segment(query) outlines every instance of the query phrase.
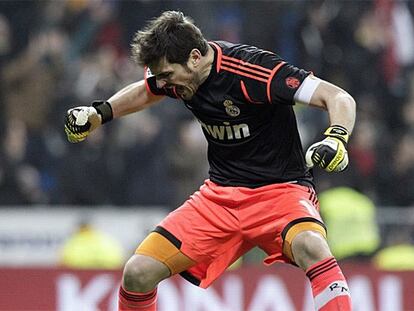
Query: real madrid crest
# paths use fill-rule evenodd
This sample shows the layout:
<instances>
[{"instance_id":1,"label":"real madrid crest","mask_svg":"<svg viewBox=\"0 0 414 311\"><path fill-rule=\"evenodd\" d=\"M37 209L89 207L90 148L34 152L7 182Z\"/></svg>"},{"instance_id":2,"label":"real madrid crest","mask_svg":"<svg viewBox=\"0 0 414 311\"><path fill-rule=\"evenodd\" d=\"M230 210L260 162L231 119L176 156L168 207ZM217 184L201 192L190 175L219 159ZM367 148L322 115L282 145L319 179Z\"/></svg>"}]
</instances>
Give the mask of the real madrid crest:
<instances>
[{"instance_id":1,"label":"real madrid crest","mask_svg":"<svg viewBox=\"0 0 414 311\"><path fill-rule=\"evenodd\" d=\"M235 117L239 115L240 113L240 108L234 105L232 101L227 99L227 100L224 101L223 104L225 107L226 113L230 116Z\"/></svg>"}]
</instances>

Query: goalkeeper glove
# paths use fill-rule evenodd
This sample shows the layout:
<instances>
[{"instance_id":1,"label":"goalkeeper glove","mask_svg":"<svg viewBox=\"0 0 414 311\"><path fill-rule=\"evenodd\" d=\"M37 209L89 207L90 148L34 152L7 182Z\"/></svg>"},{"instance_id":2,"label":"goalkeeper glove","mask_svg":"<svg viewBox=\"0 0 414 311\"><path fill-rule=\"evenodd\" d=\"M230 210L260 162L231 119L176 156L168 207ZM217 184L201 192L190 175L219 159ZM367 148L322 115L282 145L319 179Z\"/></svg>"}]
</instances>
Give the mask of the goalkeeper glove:
<instances>
[{"instance_id":1,"label":"goalkeeper glove","mask_svg":"<svg viewBox=\"0 0 414 311\"><path fill-rule=\"evenodd\" d=\"M69 142L74 143L80 142L86 139L89 134L91 130L91 122L89 121L89 117L97 116L97 112L95 108L91 107L82 106L74 108L68 110L66 115L65 122L65 127L64 127L67 138Z\"/></svg>"},{"instance_id":2,"label":"goalkeeper glove","mask_svg":"<svg viewBox=\"0 0 414 311\"><path fill-rule=\"evenodd\" d=\"M318 166L329 172L341 172L347 168L349 161L346 147L349 137L349 133L344 127L337 125L332 125L323 134L328 137L320 142L315 143L309 147L306 153L305 159L308 167Z\"/></svg>"},{"instance_id":3,"label":"goalkeeper glove","mask_svg":"<svg viewBox=\"0 0 414 311\"><path fill-rule=\"evenodd\" d=\"M105 101L94 101L90 107L84 106L76 107L68 110L66 115L64 128L69 142L74 143L80 142L86 139L87 136L94 130L101 125L109 121L113 118L111 105Z\"/></svg>"}]
</instances>

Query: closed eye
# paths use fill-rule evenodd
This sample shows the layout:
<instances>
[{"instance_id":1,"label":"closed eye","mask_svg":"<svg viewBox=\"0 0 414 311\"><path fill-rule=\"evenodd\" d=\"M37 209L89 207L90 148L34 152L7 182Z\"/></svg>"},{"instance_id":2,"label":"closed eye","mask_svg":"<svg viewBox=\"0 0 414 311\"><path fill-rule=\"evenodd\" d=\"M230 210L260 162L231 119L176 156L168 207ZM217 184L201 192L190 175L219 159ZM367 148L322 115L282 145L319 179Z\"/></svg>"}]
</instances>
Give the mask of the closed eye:
<instances>
[{"instance_id":1,"label":"closed eye","mask_svg":"<svg viewBox=\"0 0 414 311\"><path fill-rule=\"evenodd\" d=\"M172 76L172 72L163 72L165 73L161 73L157 75L156 76L157 79L166 79Z\"/></svg>"}]
</instances>

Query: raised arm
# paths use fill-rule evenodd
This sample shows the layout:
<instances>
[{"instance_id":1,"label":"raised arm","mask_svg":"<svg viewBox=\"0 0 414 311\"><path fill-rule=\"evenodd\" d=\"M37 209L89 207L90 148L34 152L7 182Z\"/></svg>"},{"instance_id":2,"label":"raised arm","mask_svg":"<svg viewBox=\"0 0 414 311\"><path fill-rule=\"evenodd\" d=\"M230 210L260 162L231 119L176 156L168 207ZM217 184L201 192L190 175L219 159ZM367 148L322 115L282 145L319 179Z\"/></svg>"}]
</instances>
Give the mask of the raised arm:
<instances>
[{"instance_id":1,"label":"raised arm","mask_svg":"<svg viewBox=\"0 0 414 311\"><path fill-rule=\"evenodd\" d=\"M68 110L65 123L65 131L69 142L76 143L82 141L94 130L103 124L115 118L121 117L144 109L160 101L164 97L154 95L147 90L144 80L140 80L125 87L116 93L107 100L103 101L96 101L92 103L92 106L82 106L73 108Z\"/></svg>"},{"instance_id":2,"label":"raised arm","mask_svg":"<svg viewBox=\"0 0 414 311\"><path fill-rule=\"evenodd\" d=\"M115 118L119 117L142 110L160 101L164 96L158 96L148 92L145 85L145 81L143 80L131 84L122 89L109 98L108 101L112 107L113 117Z\"/></svg>"}]
</instances>

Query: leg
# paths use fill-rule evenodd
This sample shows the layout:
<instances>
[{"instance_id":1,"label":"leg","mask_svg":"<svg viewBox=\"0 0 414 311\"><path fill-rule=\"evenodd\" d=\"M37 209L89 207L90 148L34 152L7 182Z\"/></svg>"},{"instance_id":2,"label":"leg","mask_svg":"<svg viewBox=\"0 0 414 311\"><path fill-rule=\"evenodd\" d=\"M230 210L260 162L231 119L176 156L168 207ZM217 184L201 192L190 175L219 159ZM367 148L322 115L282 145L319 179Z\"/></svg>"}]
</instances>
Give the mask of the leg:
<instances>
[{"instance_id":1,"label":"leg","mask_svg":"<svg viewBox=\"0 0 414 311\"><path fill-rule=\"evenodd\" d=\"M220 187L208 181L179 208L169 214L147 237L136 250L136 254L127 263L124 270L123 283L120 289L119 300L119 310L156 311L156 286L162 280L178 273L185 272L181 275L192 283L204 288L208 287L215 279L221 275L237 256L250 249L252 245L244 245L239 233L239 224L237 220L238 209L226 207L227 201L221 198L233 196L233 190L228 187Z\"/></svg>"},{"instance_id":2,"label":"leg","mask_svg":"<svg viewBox=\"0 0 414 311\"><path fill-rule=\"evenodd\" d=\"M352 309L347 283L336 261L332 255L324 236L318 232L308 230L298 233L293 239L291 245L291 249L294 261L304 270L311 282L313 295L315 300L315 310L328 311L340 310L347 311Z\"/></svg>"},{"instance_id":3,"label":"leg","mask_svg":"<svg viewBox=\"0 0 414 311\"><path fill-rule=\"evenodd\" d=\"M156 311L157 287L158 283L174 274L181 272L194 264L193 261L180 252L174 245L160 234L153 232L144 240L138 248L135 255L130 258L124 267L122 284L119 293L119 310L124 311L129 310Z\"/></svg>"},{"instance_id":4,"label":"leg","mask_svg":"<svg viewBox=\"0 0 414 311\"><path fill-rule=\"evenodd\" d=\"M148 256L136 254L129 259L124 268L122 285L125 290L132 292L144 293L153 290L158 284L162 280L169 277L171 273L169 269L166 265L159 261Z\"/></svg>"},{"instance_id":5,"label":"leg","mask_svg":"<svg viewBox=\"0 0 414 311\"><path fill-rule=\"evenodd\" d=\"M292 242L292 253L296 264L300 266L305 271L312 265L322 260L327 258L332 257L332 255L325 239L320 233L313 231L303 231L296 235Z\"/></svg>"}]
</instances>

